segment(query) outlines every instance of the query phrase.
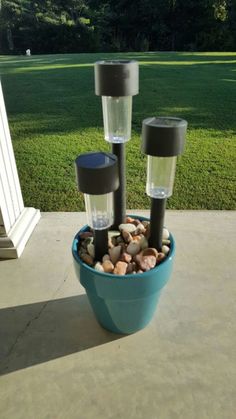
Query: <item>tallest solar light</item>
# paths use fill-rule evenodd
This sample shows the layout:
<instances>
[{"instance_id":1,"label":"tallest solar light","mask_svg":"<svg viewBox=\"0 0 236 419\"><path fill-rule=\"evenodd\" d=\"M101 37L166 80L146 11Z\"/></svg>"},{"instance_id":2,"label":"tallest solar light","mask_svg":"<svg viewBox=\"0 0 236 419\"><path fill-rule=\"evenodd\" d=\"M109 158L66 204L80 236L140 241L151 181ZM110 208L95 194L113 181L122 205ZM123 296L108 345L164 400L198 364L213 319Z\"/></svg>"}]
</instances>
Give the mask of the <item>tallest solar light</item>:
<instances>
[{"instance_id":1,"label":"tallest solar light","mask_svg":"<svg viewBox=\"0 0 236 419\"><path fill-rule=\"evenodd\" d=\"M112 153L116 155L118 159L119 175L120 185L118 189L114 194L114 226L117 227L125 221L126 213L126 195L125 191L126 187L125 166L125 144L131 137L132 107L132 96L139 94L139 71L138 62L133 60L129 61L121 60L111 60L109 61L99 61L95 63L95 94L102 97L103 120L104 126L104 132L105 140L112 144Z\"/></svg>"}]
</instances>

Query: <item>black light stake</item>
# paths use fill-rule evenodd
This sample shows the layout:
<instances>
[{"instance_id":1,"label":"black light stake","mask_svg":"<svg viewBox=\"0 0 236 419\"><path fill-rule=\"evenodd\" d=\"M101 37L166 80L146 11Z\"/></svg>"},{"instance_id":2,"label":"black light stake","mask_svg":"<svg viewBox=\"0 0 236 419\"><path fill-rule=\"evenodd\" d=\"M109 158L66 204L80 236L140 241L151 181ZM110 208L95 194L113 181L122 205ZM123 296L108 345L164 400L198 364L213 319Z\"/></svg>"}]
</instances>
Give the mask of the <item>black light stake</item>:
<instances>
[{"instance_id":1,"label":"black light stake","mask_svg":"<svg viewBox=\"0 0 236 419\"><path fill-rule=\"evenodd\" d=\"M114 194L114 228L125 221L126 211L126 204L125 191L126 187L125 164L125 144L131 137L132 101L132 96L137 95L139 91L139 69L137 61L114 61L99 61L95 63L95 91L96 95L102 96L103 117L105 140L112 143L112 153L116 155L118 159L120 186Z\"/></svg>"},{"instance_id":2,"label":"black light stake","mask_svg":"<svg viewBox=\"0 0 236 419\"><path fill-rule=\"evenodd\" d=\"M113 204L113 192L119 187L118 164L117 158L114 154L102 152L93 152L82 154L76 158L75 162L78 190L84 193L85 202L88 224L94 231L95 259L100 261L105 254L108 253L108 228L114 223Z\"/></svg>"},{"instance_id":3,"label":"black light stake","mask_svg":"<svg viewBox=\"0 0 236 419\"><path fill-rule=\"evenodd\" d=\"M162 239L166 202L167 198L171 196L174 183L176 163L177 156L183 153L187 125L186 121L178 118L168 117L153 117L143 120L142 127L142 151L148 155L147 162L147 171L146 192L152 199L151 205L150 226L150 232L149 245L161 252L162 246Z\"/></svg>"}]
</instances>

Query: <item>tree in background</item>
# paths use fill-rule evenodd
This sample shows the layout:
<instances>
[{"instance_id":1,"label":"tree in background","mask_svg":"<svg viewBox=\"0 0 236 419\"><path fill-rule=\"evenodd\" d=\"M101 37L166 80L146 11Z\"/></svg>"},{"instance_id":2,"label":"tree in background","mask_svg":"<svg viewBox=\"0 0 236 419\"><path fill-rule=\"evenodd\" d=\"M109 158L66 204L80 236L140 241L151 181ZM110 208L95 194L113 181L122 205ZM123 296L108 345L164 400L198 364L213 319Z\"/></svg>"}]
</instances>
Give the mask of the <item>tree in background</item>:
<instances>
[{"instance_id":1,"label":"tree in background","mask_svg":"<svg viewBox=\"0 0 236 419\"><path fill-rule=\"evenodd\" d=\"M71 52L86 51L94 50L94 29L90 24L88 5L84 0L68 0L65 2L61 0L41 0L37 2L30 0L13 0L15 1L1 0L0 25L1 52L17 52L24 53L26 48L30 48L35 53Z\"/></svg>"},{"instance_id":2,"label":"tree in background","mask_svg":"<svg viewBox=\"0 0 236 419\"><path fill-rule=\"evenodd\" d=\"M28 5L28 0L24 1L16 0L12 1L6 0L1 0L0 3L0 48L2 52L8 51L12 52L15 48L13 39L15 30L21 22L22 18L23 11Z\"/></svg>"},{"instance_id":3,"label":"tree in background","mask_svg":"<svg viewBox=\"0 0 236 419\"><path fill-rule=\"evenodd\" d=\"M228 36L231 37L231 47L230 47L234 52L236 48L236 0L229 0L228 3L228 28L229 28L228 32Z\"/></svg>"},{"instance_id":4,"label":"tree in background","mask_svg":"<svg viewBox=\"0 0 236 419\"><path fill-rule=\"evenodd\" d=\"M0 0L0 53L24 53L28 47L35 53L114 51L184 50L188 51L225 50L236 50L236 0L179 0L37 0Z\"/></svg>"},{"instance_id":5,"label":"tree in background","mask_svg":"<svg viewBox=\"0 0 236 419\"><path fill-rule=\"evenodd\" d=\"M118 51L175 50L234 50L236 46L236 42L235 31L232 35L232 29L236 7L236 0L188 0L188 3L184 0L108 0L89 0L90 9L93 11L91 18L103 50L114 51Z\"/></svg>"},{"instance_id":6,"label":"tree in background","mask_svg":"<svg viewBox=\"0 0 236 419\"><path fill-rule=\"evenodd\" d=\"M229 47L227 39L227 17L228 18L226 1L222 0L198 0L197 2L194 0L190 0L187 2L184 0L171 0L172 6L169 13L168 20L170 21L171 37L171 49L176 50L180 49L185 50L199 51L200 50L220 50L224 49L224 43L226 48ZM226 35L224 42L222 42L223 35Z\"/></svg>"}]
</instances>

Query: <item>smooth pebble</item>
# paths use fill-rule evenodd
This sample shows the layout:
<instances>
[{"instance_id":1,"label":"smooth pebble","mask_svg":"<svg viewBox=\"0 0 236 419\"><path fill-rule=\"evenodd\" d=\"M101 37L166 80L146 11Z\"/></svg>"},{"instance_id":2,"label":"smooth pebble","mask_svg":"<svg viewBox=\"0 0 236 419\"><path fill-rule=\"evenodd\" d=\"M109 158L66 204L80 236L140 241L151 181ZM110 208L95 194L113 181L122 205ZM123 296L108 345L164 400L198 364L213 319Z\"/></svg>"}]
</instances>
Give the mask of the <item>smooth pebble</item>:
<instances>
[{"instance_id":1,"label":"smooth pebble","mask_svg":"<svg viewBox=\"0 0 236 419\"><path fill-rule=\"evenodd\" d=\"M104 270L104 272L108 273L112 273L114 269L114 267L113 263L109 260L105 260L102 264L102 266Z\"/></svg>"},{"instance_id":2,"label":"smooth pebble","mask_svg":"<svg viewBox=\"0 0 236 419\"><path fill-rule=\"evenodd\" d=\"M148 248L148 244L149 246L147 238L144 236L143 237L142 236L140 240L140 244L141 250L142 250L146 248Z\"/></svg>"},{"instance_id":3,"label":"smooth pebble","mask_svg":"<svg viewBox=\"0 0 236 419\"><path fill-rule=\"evenodd\" d=\"M140 224L140 220L138 219L134 219L133 223L136 227L138 227L136 226Z\"/></svg>"},{"instance_id":4,"label":"smooth pebble","mask_svg":"<svg viewBox=\"0 0 236 419\"><path fill-rule=\"evenodd\" d=\"M127 268L128 264L127 263L122 261L118 261L115 266L114 273L114 274L119 275L125 275L126 273Z\"/></svg>"},{"instance_id":5,"label":"smooth pebble","mask_svg":"<svg viewBox=\"0 0 236 419\"><path fill-rule=\"evenodd\" d=\"M93 237L90 237L86 238L83 242L83 243L85 246L86 247L89 245L87 244L93 243L94 238Z\"/></svg>"},{"instance_id":6,"label":"smooth pebble","mask_svg":"<svg viewBox=\"0 0 236 419\"><path fill-rule=\"evenodd\" d=\"M109 238L116 237L120 235L120 231L116 230L109 230L108 232L108 236Z\"/></svg>"},{"instance_id":7,"label":"smooth pebble","mask_svg":"<svg viewBox=\"0 0 236 419\"><path fill-rule=\"evenodd\" d=\"M163 228L163 230L162 239L166 240L169 239L169 231L165 228Z\"/></svg>"},{"instance_id":8,"label":"smooth pebble","mask_svg":"<svg viewBox=\"0 0 236 419\"><path fill-rule=\"evenodd\" d=\"M127 263L131 262L132 258L133 257L129 254L125 252L123 252L120 257L120 260L125 262Z\"/></svg>"},{"instance_id":9,"label":"smooth pebble","mask_svg":"<svg viewBox=\"0 0 236 419\"><path fill-rule=\"evenodd\" d=\"M104 272L104 270L102 264L99 262L97 262L94 267L94 269L100 272Z\"/></svg>"},{"instance_id":10,"label":"smooth pebble","mask_svg":"<svg viewBox=\"0 0 236 419\"><path fill-rule=\"evenodd\" d=\"M139 242L132 241L127 247L126 252L133 256L134 256L138 254L140 250L140 246Z\"/></svg>"},{"instance_id":11,"label":"smooth pebble","mask_svg":"<svg viewBox=\"0 0 236 419\"><path fill-rule=\"evenodd\" d=\"M127 231L125 232L131 233L135 231L136 230L136 226L135 225L130 223L125 223L127 224L120 224L119 226L119 230L122 231Z\"/></svg>"},{"instance_id":12,"label":"smooth pebble","mask_svg":"<svg viewBox=\"0 0 236 419\"><path fill-rule=\"evenodd\" d=\"M120 244L124 243L123 237L121 235L116 238L117 245Z\"/></svg>"},{"instance_id":13,"label":"smooth pebble","mask_svg":"<svg viewBox=\"0 0 236 419\"><path fill-rule=\"evenodd\" d=\"M135 262L132 262L128 263L128 264L126 272L128 274L136 273L137 265Z\"/></svg>"},{"instance_id":14,"label":"smooth pebble","mask_svg":"<svg viewBox=\"0 0 236 419\"><path fill-rule=\"evenodd\" d=\"M120 246L122 245L119 245L114 247L110 249L109 248L109 252L110 258L113 264L115 265L116 263L119 259L122 247Z\"/></svg>"},{"instance_id":15,"label":"smooth pebble","mask_svg":"<svg viewBox=\"0 0 236 419\"><path fill-rule=\"evenodd\" d=\"M87 250L89 255L94 258L95 256L95 248L93 244L91 243L90 242L87 246Z\"/></svg>"},{"instance_id":16,"label":"smooth pebble","mask_svg":"<svg viewBox=\"0 0 236 419\"><path fill-rule=\"evenodd\" d=\"M103 262L107 260L110 260L110 256L107 254L105 254L102 259L102 263Z\"/></svg>"},{"instance_id":17,"label":"smooth pebble","mask_svg":"<svg viewBox=\"0 0 236 419\"><path fill-rule=\"evenodd\" d=\"M89 237L93 237L93 233L88 231L84 232L81 232L79 235L79 236L81 239L85 239Z\"/></svg>"},{"instance_id":18,"label":"smooth pebble","mask_svg":"<svg viewBox=\"0 0 236 419\"><path fill-rule=\"evenodd\" d=\"M156 257L152 255L144 256L141 255L143 254L140 254L136 256L136 259L140 267L143 271L148 271L156 266Z\"/></svg>"},{"instance_id":19,"label":"smooth pebble","mask_svg":"<svg viewBox=\"0 0 236 419\"><path fill-rule=\"evenodd\" d=\"M160 252L159 251L157 258L157 263L160 263L164 258L165 260L166 255L164 253Z\"/></svg>"},{"instance_id":20,"label":"smooth pebble","mask_svg":"<svg viewBox=\"0 0 236 419\"><path fill-rule=\"evenodd\" d=\"M139 223L136 227L135 235L136 234L145 233L146 229L142 223Z\"/></svg>"},{"instance_id":21,"label":"smooth pebble","mask_svg":"<svg viewBox=\"0 0 236 419\"><path fill-rule=\"evenodd\" d=\"M132 235L128 232L124 230L122 232L122 236L124 240L126 243L130 243L132 240Z\"/></svg>"},{"instance_id":22,"label":"smooth pebble","mask_svg":"<svg viewBox=\"0 0 236 419\"><path fill-rule=\"evenodd\" d=\"M132 223L136 220L133 218L128 216L127 218L126 216L126 223Z\"/></svg>"},{"instance_id":23,"label":"smooth pebble","mask_svg":"<svg viewBox=\"0 0 236 419\"><path fill-rule=\"evenodd\" d=\"M162 253L164 253L166 255L169 253L170 249L168 246L164 245L162 247Z\"/></svg>"},{"instance_id":24,"label":"smooth pebble","mask_svg":"<svg viewBox=\"0 0 236 419\"><path fill-rule=\"evenodd\" d=\"M157 250L154 248L147 248L143 250L141 254L143 257L147 256L151 256L149 255L156 257L157 259L158 254Z\"/></svg>"},{"instance_id":25,"label":"smooth pebble","mask_svg":"<svg viewBox=\"0 0 236 419\"><path fill-rule=\"evenodd\" d=\"M93 259L89 254L85 253L84 254L80 254L82 255L80 256L84 263L89 264L87 265L92 266L94 261Z\"/></svg>"}]
</instances>

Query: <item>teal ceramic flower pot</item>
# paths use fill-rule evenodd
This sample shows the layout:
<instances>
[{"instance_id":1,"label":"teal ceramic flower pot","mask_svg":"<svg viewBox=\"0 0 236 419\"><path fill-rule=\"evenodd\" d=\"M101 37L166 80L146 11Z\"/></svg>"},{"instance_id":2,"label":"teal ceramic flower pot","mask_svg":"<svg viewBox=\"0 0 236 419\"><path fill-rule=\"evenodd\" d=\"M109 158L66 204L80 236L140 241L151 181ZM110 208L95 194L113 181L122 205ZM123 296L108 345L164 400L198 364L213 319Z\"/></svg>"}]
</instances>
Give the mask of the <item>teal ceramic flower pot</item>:
<instances>
[{"instance_id":1,"label":"teal ceramic flower pot","mask_svg":"<svg viewBox=\"0 0 236 419\"><path fill-rule=\"evenodd\" d=\"M145 327L151 320L155 312L160 295L162 289L169 279L172 271L173 262L175 251L175 242L173 236L170 234L171 248L169 253L164 261L149 271L140 274L116 275L99 272L85 264L80 258L78 254L79 234L88 229L87 225L78 232L73 241L72 250L75 270L78 278L85 290L97 320L103 327L115 333L124 334L131 334ZM147 220L143 217L137 217L141 220Z\"/></svg>"}]
</instances>

